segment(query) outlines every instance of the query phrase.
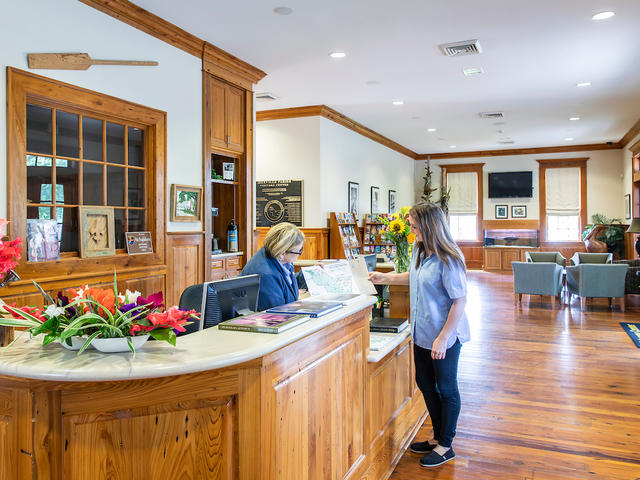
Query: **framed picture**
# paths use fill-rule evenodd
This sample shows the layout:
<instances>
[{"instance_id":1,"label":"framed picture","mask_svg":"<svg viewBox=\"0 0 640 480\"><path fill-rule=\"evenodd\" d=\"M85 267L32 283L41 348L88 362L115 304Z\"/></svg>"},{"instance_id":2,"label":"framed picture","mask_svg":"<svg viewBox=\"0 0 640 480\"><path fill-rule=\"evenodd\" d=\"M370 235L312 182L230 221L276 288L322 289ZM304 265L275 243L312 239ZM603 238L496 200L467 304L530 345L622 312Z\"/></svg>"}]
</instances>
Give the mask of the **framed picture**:
<instances>
[{"instance_id":1,"label":"framed picture","mask_svg":"<svg viewBox=\"0 0 640 480\"><path fill-rule=\"evenodd\" d=\"M359 183L352 182L348 182L348 212L353 213L357 222L359 215Z\"/></svg>"},{"instance_id":2,"label":"framed picture","mask_svg":"<svg viewBox=\"0 0 640 480\"><path fill-rule=\"evenodd\" d=\"M379 194L380 190L379 187L372 186L371 189L371 214L373 215L379 213L380 213L379 206Z\"/></svg>"},{"instance_id":3,"label":"framed picture","mask_svg":"<svg viewBox=\"0 0 640 480\"><path fill-rule=\"evenodd\" d=\"M28 262L34 262L56 260L60 259L59 248L60 242L58 232L58 225L55 219L27 219L27 242Z\"/></svg>"},{"instance_id":4,"label":"framed picture","mask_svg":"<svg viewBox=\"0 0 640 480\"><path fill-rule=\"evenodd\" d=\"M625 198L624 202L625 208L625 219L631 219L631 194L627 194L623 197Z\"/></svg>"},{"instance_id":5,"label":"framed picture","mask_svg":"<svg viewBox=\"0 0 640 480\"><path fill-rule=\"evenodd\" d=\"M171 189L171 221L180 222L197 222L201 221L201 198L202 188L200 187L172 184Z\"/></svg>"},{"instance_id":6,"label":"framed picture","mask_svg":"<svg viewBox=\"0 0 640 480\"><path fill-rule=\"evenodd\" d=\"M235 164L232 162L223 162L222 165L222 170L223 180L227 180L231 181L235 180Z\"/></svg>"},{"instance_id":7,"label":"framed picture","mask_svg":"<svg viewBox=\"0 0 640 480\"><path fill-rule=\"evenodd\" d=\"M80 257L85 258L92 257L111 256L115 255L115 234L114 211L113 207L78 207L79 213Z\"/></svg>"},{"instance_id":8,"label":"framed picture","mask_svg":"<svg viewBox=\"0 0 640 480\"><path fill-rule=\"evenodd\" d=\"M388 195L388 213L391 214L395 212L396 210L396 191L394 190L389 190Z\"/></svg>"},{"instance_id":9,"label":"framed picture","mask_svg":"<svg viewBox=\"0 0 640 480\"><path fill-rule=\"evenodd\" d=\"M518 206L512 205L511 208L511 217L514 218L526 218L527 216L527 207L523 205L522 206Z\"/></svg>"},{"instance_id":10,"label":"framed picture","mask_svg":"<svg viewBox=\"0 0 640 480\"><path fill-rule=\"evenodd\" d=\"M507 219L508 217L508 205L495 205L495 218L498 219Z\"/></svg>"}]
</instances>

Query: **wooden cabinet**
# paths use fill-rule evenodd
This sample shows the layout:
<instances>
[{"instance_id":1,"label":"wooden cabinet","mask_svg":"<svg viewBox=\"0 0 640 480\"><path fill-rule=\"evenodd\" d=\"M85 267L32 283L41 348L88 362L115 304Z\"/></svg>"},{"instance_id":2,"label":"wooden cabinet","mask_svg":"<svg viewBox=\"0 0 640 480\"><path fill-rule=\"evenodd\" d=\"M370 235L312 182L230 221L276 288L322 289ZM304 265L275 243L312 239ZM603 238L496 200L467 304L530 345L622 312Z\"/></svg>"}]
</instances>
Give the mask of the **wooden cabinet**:
<instances>
[{"instance_id":1,"label":"wooden cabinet","mask_svg":"<svg viewBox=\"0 0 640 480\"><path fill-rule=\"evenodd\" d=\"M509 247L484 247L484 271L496 271L511 272L512 270L511 262L516 261L525 261L525 252L538 249L534 247L519 248Z\"/></svg>"},{"instance_id":2,"label":"wooden cabinet","mask_svg":"<svg viewBox=\"0 0 640 480\"><path fill-rule=\"evenodd\" d=\"M206 105L209 123L209 142L212 149L220 148L237 152L243 152L245 147L245 126L244 122L245 116L245 91L230 85L207 74Z\"/></svg>"},{"instance_id":3,"label":"wooden cabinet","mask_svg":"<svg viewBox=\"0 0 640 480\"><path fill-rule=\"evenodd\" d=\"M236 277L240 274L242 267L241 255L219 258L213 257L211 261L211 273L210 280L218 280Z\"/></svg>"}]
</instances>

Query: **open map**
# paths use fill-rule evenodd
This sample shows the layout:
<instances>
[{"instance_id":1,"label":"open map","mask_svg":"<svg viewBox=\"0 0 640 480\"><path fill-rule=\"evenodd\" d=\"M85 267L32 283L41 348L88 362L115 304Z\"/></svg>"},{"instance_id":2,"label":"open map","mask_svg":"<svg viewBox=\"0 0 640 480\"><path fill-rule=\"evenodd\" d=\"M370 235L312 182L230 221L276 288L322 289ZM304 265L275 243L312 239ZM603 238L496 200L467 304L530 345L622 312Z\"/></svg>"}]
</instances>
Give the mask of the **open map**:
<instances>
[{"instance_id":1,"label":"open map","mask_svg":"<svg viewBox=\"0 0 640 480\"><path fill-rule=\"evenodd\" d=\"M302 270L309 292L313 296L317 295L338 294L376 294L374 286L367 279L367 271L364 259L359 258L351 261L342 260L330 263L308 267L303 267Z\"/></svg>"}]
</instances>

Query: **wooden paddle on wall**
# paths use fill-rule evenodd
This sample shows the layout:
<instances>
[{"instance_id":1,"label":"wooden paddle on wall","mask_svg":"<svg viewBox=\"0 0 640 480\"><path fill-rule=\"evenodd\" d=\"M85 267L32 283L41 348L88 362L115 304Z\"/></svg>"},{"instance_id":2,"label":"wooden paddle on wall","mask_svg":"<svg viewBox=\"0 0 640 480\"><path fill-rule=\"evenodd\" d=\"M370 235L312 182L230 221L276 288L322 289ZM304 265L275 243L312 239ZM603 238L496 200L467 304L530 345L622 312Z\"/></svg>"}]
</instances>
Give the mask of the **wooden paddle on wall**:
<instances>
[{"instance_id":1,"label":"wooden paddle on wall","mask_svg":"<svg viewBox=\"0 0 640 480\"><path fill-rule=\"evenodd\" d=\"M139 61L117 60L97 60L91 59L87 53L39 53L35 54L28 54L28 65L30 69L52 69L75 70L86 70L93 65L122 65L145 66L157 66L159 62L153 61Z\"/></svg>"}]
</instances>

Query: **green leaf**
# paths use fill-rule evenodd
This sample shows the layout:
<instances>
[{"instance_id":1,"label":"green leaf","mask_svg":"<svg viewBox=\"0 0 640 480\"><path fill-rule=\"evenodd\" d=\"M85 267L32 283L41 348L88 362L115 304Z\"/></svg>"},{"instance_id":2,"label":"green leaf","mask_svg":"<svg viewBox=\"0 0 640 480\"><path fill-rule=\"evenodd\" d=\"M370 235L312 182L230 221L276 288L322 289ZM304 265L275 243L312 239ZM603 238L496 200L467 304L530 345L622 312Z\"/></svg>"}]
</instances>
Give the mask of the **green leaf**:
<instances>
[{"instance_id":1,"label":"green leaf","mask_svg":"<svg viewBox=\"0 0 640 480\"><path fill-rule=\"evenodd\" d=\"M0 317L0 325L10 327L25 327L29 328L38 327L41 325L41 321L36 323L30 320L24 319L17 319L5 317Z\"/></svg>"},{"instance_id":2,"label":"green leaf","mask_svg":"<svg viewBox=\"0 0 640 480\"><path fill-rule=\"evenodd\" d=\"M3 305L3 308L8 311L17 315L25 319L30 320L39 326L43 323L34 316L28 313L8 305Z\"/></svg>"},{"instance_id":3,"label":"green leaf","mask_svg":"<svg viewBox=\"0 0 640 480\"><path fill-rule=\"evenodd\" d=\"M47 301L51 304L55 305L55 302L50 295L41 288L38 283L33 280L32 282Z\"/></svg>"},{"instance_id":4,"label":"green leaf","mask_svg":"<svg viewBox=\"0 0 640 480\"><path fill-rule=\"evenodd\" d=\"M176 337L175 333L172 328L163 328L154 330L147 332L155 339L161 341L165 341L175 346L176 344Z\"/></svg>"},{"instance_id":5,"label":"green leaf","mask_svg":"<svg viewBox=\"0 0 640 480\"><path fill-rule=\"evenodd\" d=\"M131 338L133 337L126 337L127 339L127 344L129 348L133 354L134 358L136 353L136 352L133 346L132 340Z\"/></svg>"},{"instance_id":6,"label":"green leaf","mask_svg":"<svg viewBox=\"0 0 640 480\"><path fill-rule=\"evenodd\" d=\"M90 336L88 338L80 349L78 350L77 355L79 355L90 345L92 340L102 333L98 331L96 332L95 332Z\"/></svg>"},{"instance_id":7,"label":"green leaf","mask_svg":"<svg viewBox=\"0 0 640 480\"><path fill-rule=\"evenodd\" d=\"M117 310L119 306L118 301L119 300L118 297L117 282L116 275L116 269L114 266L114 289L115 301L114 305Z\"/></svg>"},{"instance_id":8,"label":"green leaf","mask_svg":"<svg viewBox=\"0 0 640 480\"><path fill-rule=\"evenodd\" d=\"M42 343L43 347L57 340L58 339L58 335L54 334L47 334L44 338Z\"/></svg>"}]
</instances>

